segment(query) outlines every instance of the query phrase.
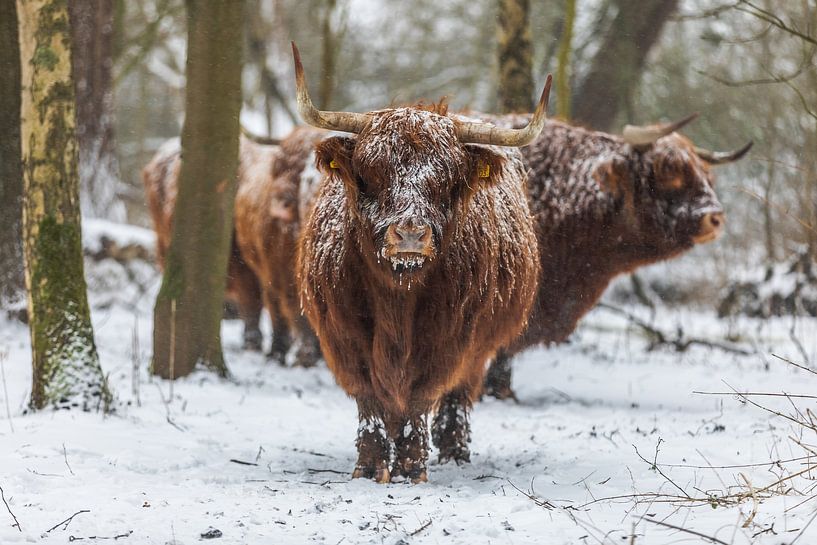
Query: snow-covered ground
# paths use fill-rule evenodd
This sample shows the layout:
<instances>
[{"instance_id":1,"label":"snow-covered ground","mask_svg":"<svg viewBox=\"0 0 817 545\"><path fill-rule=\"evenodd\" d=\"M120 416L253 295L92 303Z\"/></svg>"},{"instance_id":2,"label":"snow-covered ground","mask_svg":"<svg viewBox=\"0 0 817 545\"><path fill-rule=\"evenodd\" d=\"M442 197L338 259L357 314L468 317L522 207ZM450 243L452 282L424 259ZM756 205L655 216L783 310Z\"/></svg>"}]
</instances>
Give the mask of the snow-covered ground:
<instances>
[{"instance_id":1,"label":"snow-covered ground","mask_svg":"<svg viewBox=\"0 0 817 545\"><path fill-rule=\"evenodd\" d=\"M24 415L30 380L28 331L0 316L0 346L4 375L0 406L0 484L9 509L0 502L0 542L87 543L187 544L202 541L201 534L212 528L222 532L216 543L375 543L656 544L709 542L703 538L658 524L663 523L710 536L724 543L817 543L817 499L810 499L810 472L774 487L775 496L762 488L804 468L804 461L770 463L803 456L804 451L788 437L800 432L797 426L731 396L694 393L738 390L814 394L817 377L777 359L772 353L803 363L806 355L817 362L817 320L792 320L717 322L714 313L661 309L653 322L671 333L680 325L686 335L712 339L730 338L760 353L746 357L696 345L681 354L665 348L647 352L644 336L623 317L603 308L590 313L570 345L527 352L515 364L515 386L521 403L484 401L473 412L472 464L465 467L431 464L428 484L381 484L348 478L355 459L356 410L326 369L287 369L267 364L262 355L242 352L239 322L224 322L225 350L234 379L226 382L202 371L174 384L149 377L152 301L159 282L153 267L135 260L127 267L111 260L88 261L94 324L102 362L121 403L116 415L45 411ZM785 398L751 398L787 414L795 411ZM668 503L668 497L683 495L710 501ZM726 493L745 495L738 505L726 506ZM801 399L800 407L814 406L813 400ZM125 232L131 240L143 240L142 235Z\"/></svg>"}]
</instances>

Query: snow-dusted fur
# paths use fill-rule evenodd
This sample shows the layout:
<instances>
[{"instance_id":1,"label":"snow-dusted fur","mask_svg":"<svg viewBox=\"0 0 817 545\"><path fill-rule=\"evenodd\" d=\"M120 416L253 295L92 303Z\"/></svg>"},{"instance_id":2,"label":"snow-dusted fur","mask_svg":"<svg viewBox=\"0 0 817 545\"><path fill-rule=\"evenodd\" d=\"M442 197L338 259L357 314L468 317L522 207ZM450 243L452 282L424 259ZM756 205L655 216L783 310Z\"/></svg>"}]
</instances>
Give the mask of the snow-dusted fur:
<instances>
[{"instance_id":1,"label":"snow-dusted fur","mask_svg":"<svg viewBox=\"0 0 817 545\"><path fill-rule=\"evenodd\" d=\"M702 222L705 215L723 212L714 190L711 169L695 152L691 141L676 133L662 138L647 149L635 149L616 136L587 130L550 120L538 140L521 150L529 170L528 199L535 221L541 261L538 293L526 331L501 352L491 374L507 363L502 360L534 345L555 343L565 340L575 328L579 319L593 307L611 281L618 275L648 264L675 257L692 247L705 228ZM499 124L518 125L526 123L524 115L493 118Z\"/></svg>"},{"instance_id":2,"label":"snow-dusted fur","mask_svg":"<svg viewBox=\"0 0 817 545\"><path fill-rule=\"evenodd\" d=\"M523 328L535 291L538 263L535 236L524 190L525 172L519 151L461 144L456 138L454 123L443 111L428 111L417 107L374 111L372 123L357 137L330 137L317 146L317 164L325 174L301 238L298 267L302 306L319 336L324 355L340 386L358 401L363 431L358 439L359 459L355 474L387 482L389 453L382 444L380 430L367 430L382 421L396 450L391 478L425 479L427 433L423 417L449 392L471 401L480 393L485 363L500 346L508 344ZM387 231L394 225L428 226L432 240L426 252L410 263L391 252ZM490 178L478 178L479 165L490 165ZM454 427L466 419L447 419ZM436 435L457 435L453 428Z\"/></svg>"},{"instance_id":3,"label":"snow-dusted fur","mask_svg":"<svg viewBox=\"0 0 817 545\"><path fill-rule=\"evenodd\" d=\"M310 171L306 161L313 158L314 143L322 137L320 133L305 128L295 130L278 146L263 146L247 142L242 150L239 176L240 182L236 197L235 220L236 241L242 257L254 274L259 278L264 302L272 320L273 336L270 354L273 359L283 364L307 367L315 365L321 356L317 341L300 309L295 282L295 270L297 241L301 228L299 197L302 173Z\"/></svg>"}]
</instances>

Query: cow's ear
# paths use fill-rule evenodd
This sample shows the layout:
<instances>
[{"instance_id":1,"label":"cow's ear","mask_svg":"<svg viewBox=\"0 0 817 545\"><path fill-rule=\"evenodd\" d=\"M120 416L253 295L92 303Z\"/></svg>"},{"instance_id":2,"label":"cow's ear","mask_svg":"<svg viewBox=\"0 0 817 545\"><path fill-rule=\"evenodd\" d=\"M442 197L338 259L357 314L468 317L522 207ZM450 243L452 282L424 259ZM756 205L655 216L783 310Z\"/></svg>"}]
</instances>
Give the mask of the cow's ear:
<instances>
[{"instance_id":1,"label":"cow's ear","mask_svg":"<svg viewBox=\"0 0 817 545\"><path fill-rule=\"evenodd\" d=\"M338 175L344 179L353 179L352 168L352 156L356 142L355 138L335 136L327 138L316 145L316 167L327 175L332 176Z\"/></svg>"},{"instance_id":2,"label":"cow's ear","mask_svg":"<svg viewBox=\"0 0 817 545\"><path fill-rule=\"evenodd\" d=\"M622 157L617 155L613 155L601 159L594 168L592 175L602 190L610 194L615 198L618 199L632 193L632 181L626 160Z\"/></svg>"},{"instance_id":3,"label":"cow's ear","mask_svg":"<svg viewBox=\"0 0 817 545\"><path fill-rule=\"evenodd\" d=\"M467 145L465 146L470 158L469 186L476 190L492 185L501 179L505 165L505 156L497 153L490 148L477 145Z\"/></svg>"}]
</instances>

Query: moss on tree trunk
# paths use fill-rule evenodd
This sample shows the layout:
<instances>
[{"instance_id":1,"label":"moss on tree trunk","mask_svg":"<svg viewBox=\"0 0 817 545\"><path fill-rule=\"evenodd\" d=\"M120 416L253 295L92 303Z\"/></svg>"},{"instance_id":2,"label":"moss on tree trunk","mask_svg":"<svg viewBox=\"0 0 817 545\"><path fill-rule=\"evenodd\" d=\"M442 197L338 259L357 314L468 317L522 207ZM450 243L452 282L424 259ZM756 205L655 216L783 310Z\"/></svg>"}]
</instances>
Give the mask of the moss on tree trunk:
<instances>
[{"instance_id":1,"label":"moss on tree trunk","mask_svg":"<svg viewBox=\"0 0 817 545\"><path fill-rule=\"evenodd\" d=\"M152 371L159 376L173 379L190 374L199 363L222 375L228 374L221 347L220 331L222 303L232 228L232 214L235 195L241 97L242 2L212 2L205 0L187 0L188 41L186 107L182 139L182 160L172 236L167 258L163 281L154 310L154 350Z\"/></svg>"},{"instance_id":2,"label":"moss on tree trunk","mask_svg":"<svg viewBox=\"0 0 817 545\"><path fill-rule=\"evenodd\" d=\"M75 106L70 57L70 33L66 0L18 0L22 73L22 151L25 195L23 211L25 269L33 363L31 408L40 409L50 405L58 408L109 409L111 398L96 352L84 278L78 193L77 148L75 132Z\"/></svg>"},{"instance_id":3,"label":"moss on tree trunk","mask_svg":"<svg viewBox=\"0 0 817 545\"><path fill-rule=\"evenodd\" d=\"M529 19L529 0L499 0L498 29L499 81L499 107L502 112L527 112L532 110L533 102L532 52Z\"/></svg>"}]
</instances>

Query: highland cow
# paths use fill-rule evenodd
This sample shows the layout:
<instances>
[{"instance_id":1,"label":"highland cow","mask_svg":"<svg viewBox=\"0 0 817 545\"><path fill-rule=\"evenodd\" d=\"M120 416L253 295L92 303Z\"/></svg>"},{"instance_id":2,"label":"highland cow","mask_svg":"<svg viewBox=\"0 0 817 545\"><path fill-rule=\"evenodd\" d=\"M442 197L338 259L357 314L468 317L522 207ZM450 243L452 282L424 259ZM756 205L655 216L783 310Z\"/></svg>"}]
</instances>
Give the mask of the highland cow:
<instances>
[{"instance_id":1,"label":"highland cow","mask_svg":"<svg viewBox=\"0 0 817 545\"><path fill-rule=\"evenodd\" d=\"M501 398L512 397L510 357L530 347L562 342L572 333L578 322L596 303L610 282L617 276L645 265L676 257L696 245L714 240L721 233L726 218L714 190L714 180L710 167L739 159L750 149L751 143L734 152L712 152L694 146L690 140L675 132L696 117L691 116L679 122L645 127L626 126L621 137L587 130L550 120L538 139L521 151L529 171L528 202L534 216L541 263L537 297L525 332L499 352L486 377L486 393ZM497 124L511 127L525 122L525 116L493 117Z\"/></svg>"},{"instance_id":2,"label":"highland cow","mask_svg":"<svg viewBox=\"0 0 817 545\"><path fill-rule=\"evenodd\" d=\"M325 359L340 386L357 401L360 423L357 440L358 460L352 477L419 482L427 480L428 433L424 417L447 395L458 402L464 412L451 419L444 409L434 423L433 437L442 460L467 460L467 412L471 402L481 391L485 365L499 347L508 344L522 331L534 296L539 265L535 235L525 196L526 173L516 147L535 139L544 122L550 78L531 122L523 129L501 129L481 123L453 120L443 106L386 109L365 114L317 111L310 101L298 53L294 46L299 112L307 123L357 136L328 138L316 148L317 164L324 176L313 199L312 211L302 230L297 267L302 306L317 333Z\"/></svg>"},{"instance_id":3,"label":"highland cow","mask_svg":"<svg viewBox=\"0 0 817 545\"><path fill-rule=\"evenodd\" d=\"M174 138L164 143L151 160L142 170L142 178L149 210L156 234L157 257L158 265L163 269L165 260L170 244L174 211L176 202L179 171L181 164L181 150L179 138ZM262 336L259 326L259 320L262 306L260 286L257 279L242 258L233 235L228 266L225 297L227 301L235 304L244 323L244 347L253 350L261 350ZM241 144L242 157L254 144L242 139Z\"/></svg>"},{"instance_id":4,"label":"highland cow","mask_svg":"<svg viewBox=\"0 0 817 545\"><path fill-rule=\"evenodd\" d=\"M289 175L294 167L297 174L303 169L308 152L299 155L291 140L285 149L273 145L260 145L243 136L240 142L240 155L234 231L226 283L226 298L236 304L244 324L244 348L261 350L262 340L259 321L262 308L266 305L273 327L273 337L269 357L283 364L289 352L291 364L312 366L319 358L317 341L299 311L294 280L295 247L298 228L297 202L298 177ZM157 257L161 267L169 247L181 157L178 138L164 144L143 171L143 182L157 237ZM270 199L263 204L251 195L256 192L263 198ZM301 142L298 149L308 149Z\"/></svg>"}]
</instances>

